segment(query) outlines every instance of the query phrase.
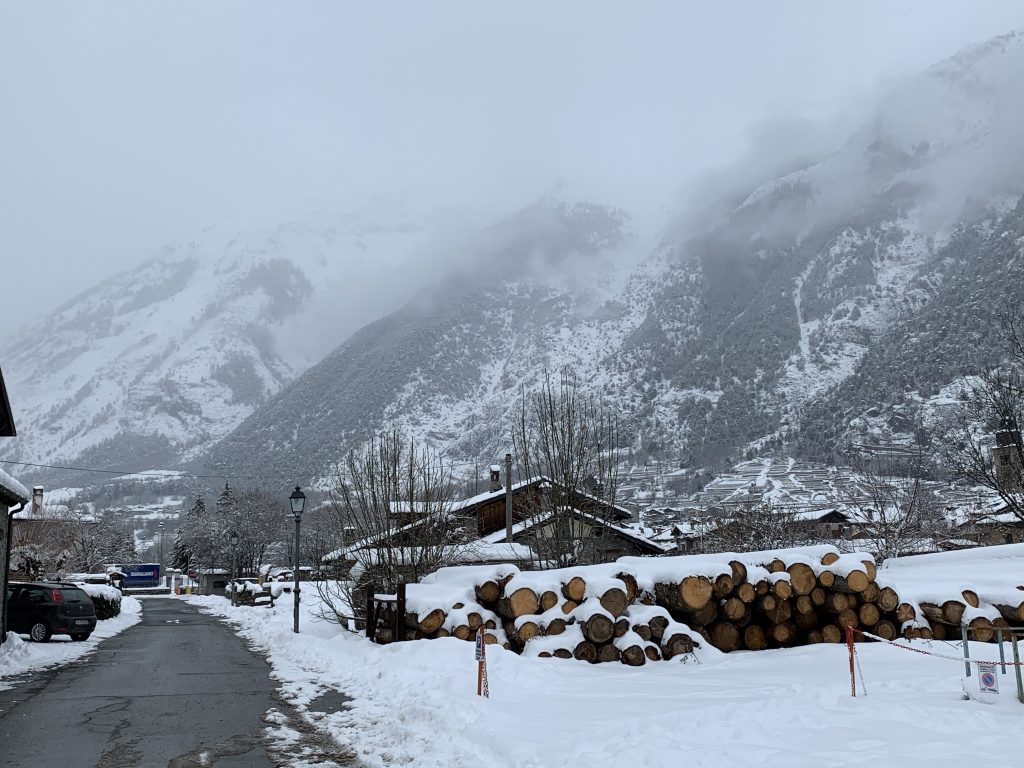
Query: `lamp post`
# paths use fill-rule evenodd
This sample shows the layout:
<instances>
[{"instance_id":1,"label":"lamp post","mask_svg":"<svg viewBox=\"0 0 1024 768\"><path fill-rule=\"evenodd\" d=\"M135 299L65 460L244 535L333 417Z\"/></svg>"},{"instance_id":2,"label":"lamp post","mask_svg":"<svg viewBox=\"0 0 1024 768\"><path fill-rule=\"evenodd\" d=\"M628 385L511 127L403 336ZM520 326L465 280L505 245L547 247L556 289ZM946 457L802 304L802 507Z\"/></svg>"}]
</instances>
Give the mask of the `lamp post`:
<instances>
[{"instance_id":1,"label":"lamp post","mask_svg":"<svg viewBox=\"0 0 1024 768\"><path fill-rule=\"evenodd\" d=\"M238 605L237 598L237 586L236 582L237 570L237 549L240 539L239 535L233 531L229 531L229 539L232 550L231 585L231 602L232 606Z\"/></svg>"},{"instance_id":2,"label":"lamp post","mask_svg":"<svg viewBox=\"0 0 1024 768\"><path fill-rule=\"evenodd\" d=\"M294 598L294 607L293 630L295 634L299 632L300 579L299 563L300 545L300 524L306 498L297 484L289 499L292 513L295 523L295 534L293 568L294 582L293 592Z\"/></svg>"},{"instance_id":3,"label":"lamp post","mask_svg":"<svg viewBox=\"0 0 1024 768\"><path fill-rule=\"evenodd\" d=\"M161 520L158 524L159 542L159 559L158 559L160 578L162 583L164 580L163 557L164 541L164 533L165 523Z\"/></svg>"}]
</instances>

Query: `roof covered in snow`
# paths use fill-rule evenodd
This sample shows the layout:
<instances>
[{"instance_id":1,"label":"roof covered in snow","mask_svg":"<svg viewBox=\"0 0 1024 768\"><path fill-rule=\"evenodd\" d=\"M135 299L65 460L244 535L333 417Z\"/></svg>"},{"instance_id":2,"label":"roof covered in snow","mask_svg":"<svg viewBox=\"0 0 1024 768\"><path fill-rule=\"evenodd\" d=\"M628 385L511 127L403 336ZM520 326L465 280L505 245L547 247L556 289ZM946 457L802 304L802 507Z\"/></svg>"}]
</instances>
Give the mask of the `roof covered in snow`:
<instances>
[{"instance_id":1,"label":"roof covered in snow","mask_svg":"<svg viewBox=\"0 0 1024 768\"><path fill-rule=\"evenodd\" d=\"M484 503L504 497L506 489L502 488L495 491L488 491L460 501L455 502L452 506L453 511L467 510ZM599 504L605 505L614 511L616 517L622 520L629 520L632 516L630 511L607 500L578 489L575 492L579 497L589 499ZM558 486L558 483L545 476L536 476L526 480L522 480L511 485L511 490L513 494L522 489L534 485L547 485Z\"/></svg>"},{"instance_id":2,"label":"roof covered in snow","mask_svg":"<svg viewBox=\"0 0 1024 768\"><path fill-rule=\"evenodd\" d=\"M30 494L27 488L11 476L4 470L0 467L0 503L6 502L8 506L13 506L21 502L27 503L30 498Z\"/></svg>"},{"instance_id":3,"label":"roof covered in snow","mask_svg":"<svg viewBox=\"0 0 1024 768\"><path fill-rule=\"evenodd\" d=\"M577 509L571 509L571 514L593 524L602 526L645 548L653 554L659 554L667 551L667 547L640 534L635 528L610 521ZM547 511L528 518L513 525L512 530L513 537L527 530L550 520L556 513L552 511ZM498 543L505 540L506 532L504 528L481 538L482 542Z\"/></svg>"}]
</instances>

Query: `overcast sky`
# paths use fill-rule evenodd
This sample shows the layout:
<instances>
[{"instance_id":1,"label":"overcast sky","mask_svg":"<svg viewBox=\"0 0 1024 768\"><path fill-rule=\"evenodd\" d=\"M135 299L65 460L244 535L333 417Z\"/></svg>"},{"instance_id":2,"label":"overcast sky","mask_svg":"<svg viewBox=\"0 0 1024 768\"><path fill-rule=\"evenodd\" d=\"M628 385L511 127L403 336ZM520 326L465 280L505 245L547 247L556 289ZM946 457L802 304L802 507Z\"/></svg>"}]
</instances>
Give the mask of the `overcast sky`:
<instances>
[{"instance_id":1,"label":"overcast sky","mask_svg":"<svg viewBox=\"0 0 1024 768\"><path fill-rule=\"evenodd\" d=\"M45 311L91 284L154 255L162 246L229 217L276 222L315 208L355 206L381 193L423 204L468 204L496 211L527 202L564 178L587 195L643 211L667 209L685 181L742 155L753 134L770 121L794 117L826 120L851 110L887 83L915 72L971 43L1024 26L1024 3L983 1L699 2L363 2L46 2L6 0L0 7L0 255L7 310L0 332L7 334L30 314Z\"/></svg>"}]
</instances>

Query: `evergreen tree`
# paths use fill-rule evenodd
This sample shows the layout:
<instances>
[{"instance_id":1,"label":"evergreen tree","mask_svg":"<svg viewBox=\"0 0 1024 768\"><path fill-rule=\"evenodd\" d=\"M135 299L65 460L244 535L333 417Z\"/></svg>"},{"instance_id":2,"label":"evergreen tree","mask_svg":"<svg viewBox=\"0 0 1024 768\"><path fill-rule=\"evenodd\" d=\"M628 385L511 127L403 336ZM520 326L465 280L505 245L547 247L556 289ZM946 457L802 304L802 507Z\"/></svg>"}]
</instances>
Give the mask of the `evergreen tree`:
<instances>
[{"instance_id":1,"label":"evergreen tree","mask_svg":"<svg viewBox=\"0 0 1024 768\"><path fill-rule=\"evenodd\" d=\"M171 561L171 567L187 571L193 563L196 554L186 538L181 533L190 523L194 523L206 514L205 502L202 496L197 497L191 508L186 512L185 525L177 531Z\"/></svg>"},{"instance_id":2,"label":"evergreen tree","mask_svg":"<svg viewBox=\"0 0 1024 768\"><path fill-rule=\"evenodd\" d=\"M229 482L225 482L224 490L222 490L216 503L216 510L219 517L227 517L231 515L234 510L236 502L234 491L230 486Z\"/></svg>"}]
</instances>

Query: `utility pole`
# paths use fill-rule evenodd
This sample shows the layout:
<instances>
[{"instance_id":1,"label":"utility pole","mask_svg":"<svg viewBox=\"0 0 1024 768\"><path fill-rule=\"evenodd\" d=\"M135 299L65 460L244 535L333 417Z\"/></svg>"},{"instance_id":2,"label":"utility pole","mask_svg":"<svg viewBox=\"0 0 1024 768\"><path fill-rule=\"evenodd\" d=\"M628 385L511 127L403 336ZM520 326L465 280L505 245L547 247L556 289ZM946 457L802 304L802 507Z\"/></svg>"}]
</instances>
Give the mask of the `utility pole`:
<instances>
[{"instance_id":1,"label":"utility pole","mask_svg":"<svg viewBox=\"0 0 1024 768\"><path fill-rule=\"evenodd\" d=\"M164 576L164 568L163 564L164 560L164 533L165 523L161 520L158 524L159 534L159 573L161 582L165 581Z\"/></svg>"}]
</instances>

